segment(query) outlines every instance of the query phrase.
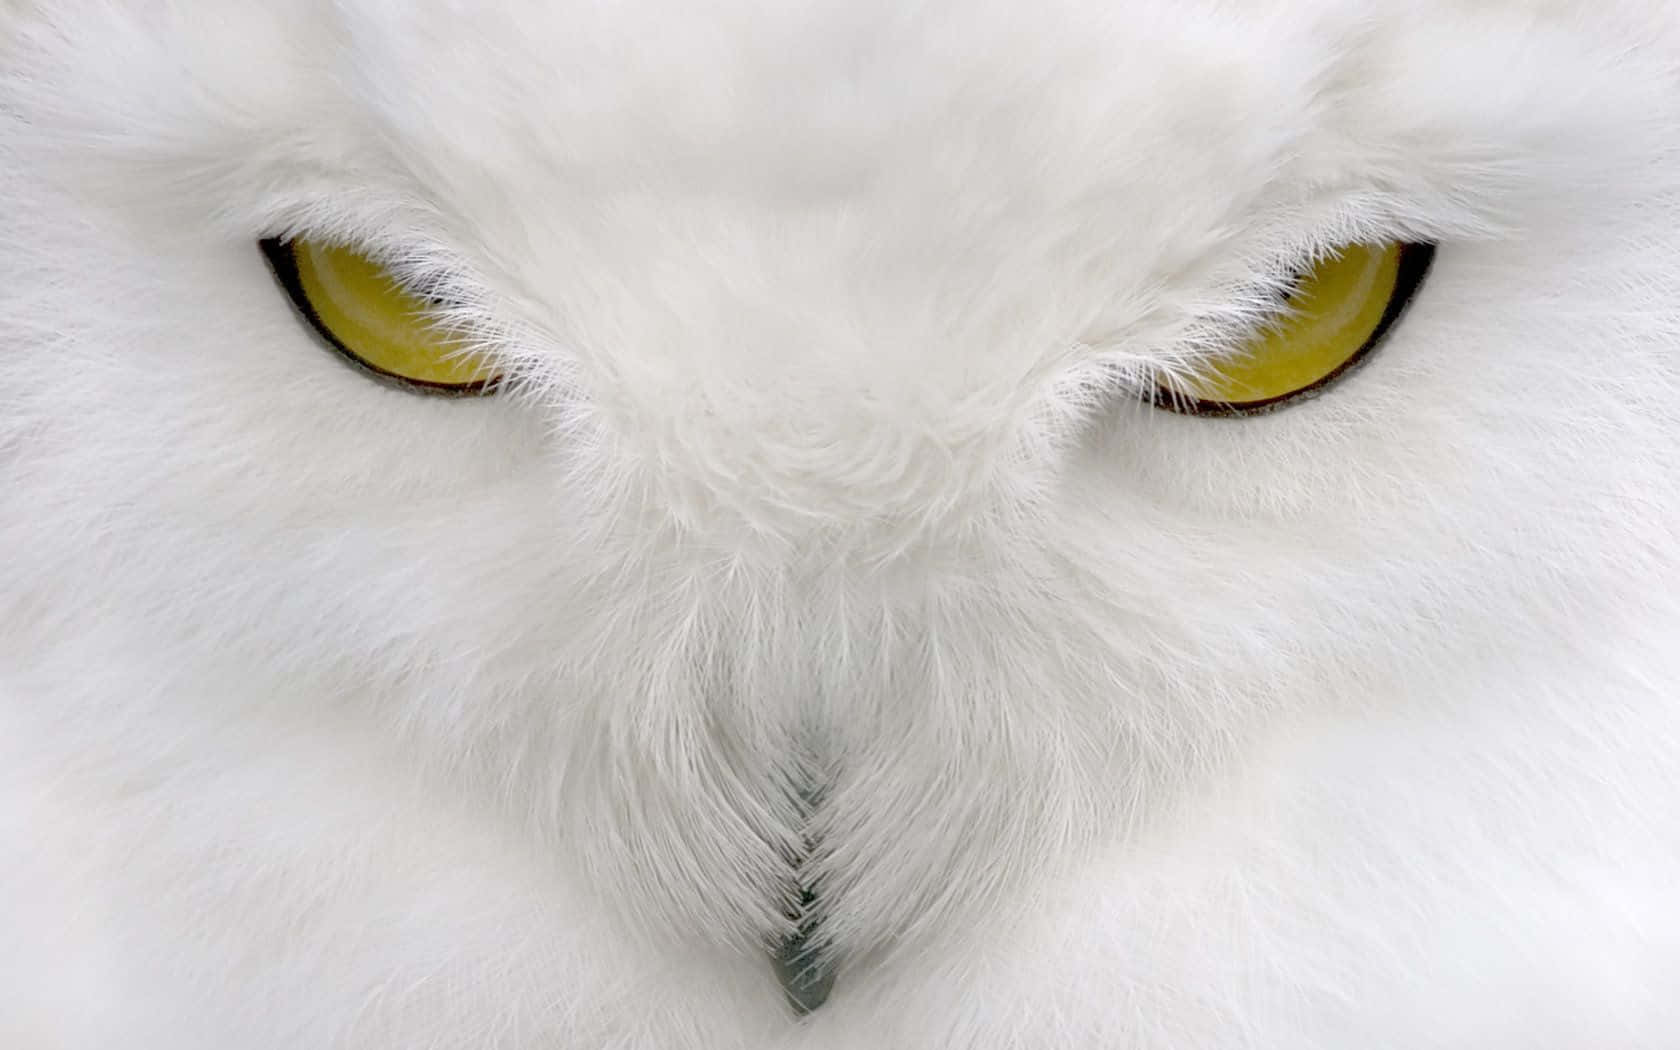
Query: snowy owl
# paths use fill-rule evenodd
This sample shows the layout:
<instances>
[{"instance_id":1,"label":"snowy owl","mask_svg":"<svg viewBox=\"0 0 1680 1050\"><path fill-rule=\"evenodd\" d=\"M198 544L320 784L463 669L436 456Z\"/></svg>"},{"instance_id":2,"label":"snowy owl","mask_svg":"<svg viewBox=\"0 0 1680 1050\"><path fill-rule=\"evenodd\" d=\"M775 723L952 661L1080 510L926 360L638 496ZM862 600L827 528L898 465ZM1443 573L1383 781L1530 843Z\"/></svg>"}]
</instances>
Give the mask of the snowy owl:
<instances>
[{"instance_id":1,"label":"snowy owl","mask_svg":"<svg viewBox=\"0 0 1680 1050\"><path fill-rule=\"evenodd\" d=\"M0 1048L7 1050L1611 1050L1680 1047L1680 124L1680 10L1672 0L506 0L0 0Z\"/></svg>"}]
</instances>

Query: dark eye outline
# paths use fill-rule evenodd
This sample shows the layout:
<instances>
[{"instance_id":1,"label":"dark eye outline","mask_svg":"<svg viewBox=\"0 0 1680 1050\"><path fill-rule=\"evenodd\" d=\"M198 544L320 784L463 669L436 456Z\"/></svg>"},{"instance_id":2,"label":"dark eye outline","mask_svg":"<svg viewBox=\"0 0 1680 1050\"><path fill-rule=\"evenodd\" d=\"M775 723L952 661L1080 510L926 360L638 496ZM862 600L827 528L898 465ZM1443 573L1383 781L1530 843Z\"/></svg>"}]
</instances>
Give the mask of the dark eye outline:
<instances>
[{"instance_id":1,"label":"dark eye outline","mask_svg":"<svg viewBox=\"0 0 1680 1050\"><path fill-rule=\"evenodd\" d=\"M501 391L505 376L499 375L465 384L448 384L412 378L376 366L347 346L319 316L303 286L292 241L278 238L262 238L259 246L277 282L286 293L295 310L336 355L358 371L386 385L400 388L409 393L448 398L467 398L491 396Z\"/></svg>"},{"instance_id":2,"label":"dark eye outline","mask_svg":"<svg viewBox=\"0 0 1680 1050\"><path fill-rule=\"evenodd\" d=\"M1381 317L1365 343L1333 370L1312 384L1275 397L1249 402L1227 402L1194 398L1158 384L1143 397L1156 407L1182 415L1218 418L1243 418L1267 414L1300 402L1313 399L1352 373L1369 360L1401 321L1428 276L1438 247L1431 243L1407 243L1400 246L1396 285Z\"/></svg>"}]
</instances>

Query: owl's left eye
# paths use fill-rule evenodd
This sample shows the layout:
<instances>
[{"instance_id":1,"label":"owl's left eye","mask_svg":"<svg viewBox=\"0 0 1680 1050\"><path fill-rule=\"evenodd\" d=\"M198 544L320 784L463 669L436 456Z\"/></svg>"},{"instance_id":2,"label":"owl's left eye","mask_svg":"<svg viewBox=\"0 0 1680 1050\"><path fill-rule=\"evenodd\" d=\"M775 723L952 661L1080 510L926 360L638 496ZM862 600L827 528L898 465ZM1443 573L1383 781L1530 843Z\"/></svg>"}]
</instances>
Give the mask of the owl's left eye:
<instances>
[{"instance_id":1,"label":"owl's left eye","mask_svg":"<svg viewBox=\"0 0 1680 1050\"><path fill-rule=\"evenodd\" d=\"M267 239L260 244L278 280L304 318L335 349L358 368L421 393L461 396L493 393L502 379L492 362L474 348L470 341L439 326L428 302L406 290L386 267L359 251L343 245L300 238L286 241Z\"/></svg>"},{"instance_id":2,"label":"owl's left eye","mask_svg":"<svg viewBox=\"0 0 1680 1050\"><path fill-rule=\"evenodd\" d=\"M1298 274L1276 321L1252 336L1246 344L1207 363L1194 374L1162 382L1150 396L1157 406L1186 414L1208 416L1245 416L1267 411L1310 397L1334 383L1371 355L1397 323L1428 272L1435 248L1426 244L1389 243L1373 245L1351 244L1322 258Z\"/></svg>"}]
</instances>

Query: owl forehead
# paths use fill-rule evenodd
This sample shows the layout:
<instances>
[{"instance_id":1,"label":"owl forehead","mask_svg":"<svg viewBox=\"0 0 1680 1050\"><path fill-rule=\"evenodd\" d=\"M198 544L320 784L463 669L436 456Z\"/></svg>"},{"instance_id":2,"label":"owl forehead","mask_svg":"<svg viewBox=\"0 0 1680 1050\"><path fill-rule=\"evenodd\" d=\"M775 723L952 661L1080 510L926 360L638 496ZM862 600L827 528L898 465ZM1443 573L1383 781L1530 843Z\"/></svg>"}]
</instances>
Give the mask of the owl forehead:
<instances>
[{"instance_id":1,"label":"owl forehead","mask_svg":"<svg viewBox=\"0 0 1680 1050\"><path fill-rule=\"evenodd\" d=\"M825 254L846 270L888 272L879 260L938 260L915 279L939 284L938 269L961 257L958 296L985 279L1007 288L1013 266L1057 279L1091 266L1108 286L1147 285L1291 225L1290 204L1381 194L1425 236L1508 216L1513 180L1614 162L1629 141L1602 118L1625 91L1606 82L1609 57L1590 4L1447 0L1402 4L1325 0L1053 0L1048 4L809 0L789 4L637 2L470 5L434 2L335 5L334 110L387 150L378 160L497 249L498 256L596 251L592 264L610 269L616 245L635 243L635 266L657 245L757 254L763 268L828 280ZM1295 229L1302 245L1342 237L1353 222L1332 231ZM1650 109L1647 99L1629 98L1626 113Z\"/></svg>"},{"instance_id":2,"label":"owl forehead","mask_svg":"<svg viewBox=\"0 0 1680 1050\"><path fill-rule=\"evenodd\" d=\"M1474 208L1499 197L1498 173L1522 169L1537 142L1564 142L1570 130L1543 127L1554 116L1547 84L1579 72L1562 15L1542 17L1497 3L1400 5L1336 2L1054 1L1048 5L939 2L672 3L467 5L434 3L335 5L324 100L314 111L372 157L354 176L381 172L444 210L463 212L459 226L509 243L586 245L592 228L608 246L638 220L687 237L725 227L741 238L762 221L778 237L803 236L802 221L825 212L868 230L878 249L905 237L899 256L925 251L1021 257L1050 240L1066 259L1122 244L1142 280L1186 264L1179 252L1220 251L1281 198L1351 196L1378 185L1399 195L1432 193ZM821 238L806 241L807 260L826 250Z\"/></svg>"},{"instance_id":3,"label":"owl forehead","mask_svg":"<svg viewBox=\"0 0 1680 1050\"><path fill-rule=\"evenodd\" d=\"M1310 19L1206 11L1200 4L1059 2L1044 11L1017 4L719 3L699 5L645 0L633 4L353 5L344 9L342 82L386 137L433 180L496 183L522 193L669 189L792 204L866 196L871 190L1069 199L1125 183L1139 212L1155 208L1151 193L1186 195L1215 173L1265 179L1297 141L1333 48L1308 30Z\"/></svg>"}]
</instances>

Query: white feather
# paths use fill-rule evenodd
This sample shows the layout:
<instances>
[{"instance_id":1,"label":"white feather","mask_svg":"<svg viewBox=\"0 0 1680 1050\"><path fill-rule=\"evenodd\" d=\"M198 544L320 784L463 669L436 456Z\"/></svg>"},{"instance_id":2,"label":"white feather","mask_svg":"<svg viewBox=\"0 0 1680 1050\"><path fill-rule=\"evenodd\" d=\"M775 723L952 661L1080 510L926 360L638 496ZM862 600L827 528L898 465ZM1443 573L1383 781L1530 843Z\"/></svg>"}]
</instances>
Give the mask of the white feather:
<instances>
[{"instance_id":1,"label":"white feather","mask_svg":"<svg viewBox=\"0 0 1680 1050\"><path fill-rule=\"evenodd\" d=\"M1680 24L1666 0L1156 0L525 3L19 0L0 6L0 931L0 1046L12 1050L360 1047L800 1050L1671 1047L1680 1033L1680 167ZM1194 367L1213 332L1253 321L1253 290L1326 247L1361 239L1438 241L1435 272L1377 359L1319 399L1261 419L1180 418L1138 400L1149 374ZM344 237L403 261L517 377L502 399L424 400L369 382L318 346L263 268L259 237ZM801 885L816 885L833 1000L805 1019L787 1010L767 959Z\"/></svg>"}]
</instances>

